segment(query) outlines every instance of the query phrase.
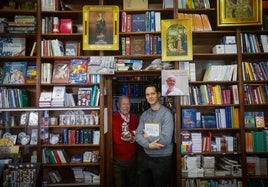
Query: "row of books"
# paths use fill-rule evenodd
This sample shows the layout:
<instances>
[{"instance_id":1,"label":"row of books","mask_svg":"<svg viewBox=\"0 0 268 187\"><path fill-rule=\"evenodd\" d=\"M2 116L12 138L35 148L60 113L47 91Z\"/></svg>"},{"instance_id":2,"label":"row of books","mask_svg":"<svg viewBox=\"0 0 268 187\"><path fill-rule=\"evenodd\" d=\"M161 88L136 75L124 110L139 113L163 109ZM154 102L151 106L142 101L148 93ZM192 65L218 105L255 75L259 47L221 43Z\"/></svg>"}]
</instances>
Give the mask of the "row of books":
<instances>
[{"instance_id":1,"label":"row of books","mask_svg":"<svg viewBox=\"0 0 268 187\"><path fill-rule=\"evenodd\" d=\"M237 64L231 64L229 65L211 65L207 68L203 77L203 81L237 81Z\"/></svg>"},{"instance_id":2,"label":"row of books","mask_svg":"<svg viewBox=\"0 0 268 187\"><path fill-rule=\"evenodd\" d=\"M194 86L190 86L189 89L189 96L185 96L181 98L181 104L184 105L190 105L190 104L194 105L198 105L219 104L239 104L238 85L232 85L227 87L222 85L203 84L203 85Z\"/></svg>"},{"instance_id":3,"label":"row of books","mask_svg":"<svg viewBox=\"0 0 268 187\"><path fill-rule=\"evenodd\" d=\"M194 14L182 13L178 13L178 19L191 19L192 21L192 31L211 31L212 29L208 16L205 14Z\"/></svg>"},{"instance_id":4,"label":"row of books","mask_svg":"<svg viewBox=\"0 0 268 187\"><path fill-rule=\"evenodd\" d=\"M47 163L58 164L69 163L70 161L70 160L65 150L63 149L57 149L43 148L42 151L42 163Z\"/></svg>"},{"instance_id":5,"label":"row of books","mask_svg":"<svg viewBox=\"0 0 268 187\"><path fill-rule=\"evenodd\" d=\"M66 93L66 87L64 86L55 86L53 87L53 91L42 91L39 98L39 106L42 107L53 107L74 106L97 106L99 105L100 95L100 90L98 86L94 84L94 86L86 88L79 88L78 93Z\"/></svg>"},{"instance_id":6,"label":"row of books","mask_svg":"<svg viewBox=\"0 0 268 187\"><path fill-rule=\"evenodd\" d=\"M82 59L58 60L55 60L54 64L48 63L42 63L41 66L41 83L44 84L69 84L67 83L74 84L81 83L96 84L100 83L100 74L97 73L94 68L99 66L92 67L90 58L84 58ZM108 61L100 62L105 65L106 62L109 63L114 63L114 61L106 60ZM98 68L101 69L102 67Z\"/></svg>"},{"instance_id":7,"label":"row of books","mask_svg":"<svg viewBox=\"0 0 268 187\"><path fill-rule=\"evenodd\" d=\"M84 129L80 129L72 130L64 129L63 134L63 144L91 144L98 145L100 140L100 131L98 130Z\"/></svg>"},{"instance_id":8,"label":"row of books","mask_svg":"<svg viewBox=\"0 0 268 187\"><path fill-rule=\"evenodd\" d=\"M28 84L35 83L36 79L37 70L36 69L36 63L34 62L5 62L4 61L2 69L0 66L0 74L3 76L0 76L0 82L3 84Z\"/></svg>"},{"instance_id":9,"label":"row of books","mask_svg":"<svg viewBox=\"0 0 268 187\"><path fill-rule=\"evenodd\" d=\"M246 81L263 80L268 80L268 63L264 61L262 61L257 63L255 62L242 62L242 70L243 80Z\"/></svg>"},{"instance_id":10,"label":"row of books","mask_svg":"<svg viewBox=\"0 0 268 187\"><path fill-rule=\"evenodd\" d=\"M0 87L0 107L3 108L10 108L23 107L27 107L30 105L29 100L29 93L27 90L14 88Z\"/></svg>"},{"instance_id":11,"label":"row of books","mask_svg":"<svg viewBox=\"0 0 268 187\"><path fill-rule=\"evenodd\" d=\"M268 52L268 35L263 34L259 35L260 34L245 33L241 33L241 42L242 52L245 53L259 53Z\"/></svg>"},{"instance_id":12,"label":"row of books","mask_svg":"<svg viewBox=\"0 0 268 187\"><path fill-rule=\"evenodd\" d=\"M161 14L160 12L150 11L146 11L145 13L133 14L129 14L124 11L121 14L122 18L121 23L121 32L160 32L161 30L160 26L161 22Z\"/></svg>"},{"instance_id":13,"label":"row of books","mask_svg":"<svg viewBox=\"0 0 268 187\"><path fill-rule=\"evenodd\" d=\"M7 30L8 33L36 33L36 20L34 16L21 16L17 15L16 17L15 15L14 21L8 21L7 24L4 24L5 30Z\"/></svg>"},{"instance_id":14,"label":"row of books","mask_svg":"<svg viewBox=\"0 0 268 187\"><path fill-rule=\"evenodd\" d=\"M268 131L266 130L262 130L260 131L256 131L246 132L245 134L246 152L268 152L268 147L267 143L268 137Z\"/></svg>"},{"instance_id":15,"label":"row of books","mask_svg":"<svg viewBox=\"0 0 268 187\"><path fill-rule=\"evenodd\" d=\"M200 132L194 132L182 131L181 134L181 153L185 154L186 153L193 153L220 152L222 153L227 152L236 152L239 150L238 139L236 136L227 135L223 135L217 136L219 135L214 135L210 132L207 134L203 134Z\"/></svg>"},{"instance_id":16,"label":"row of books","mask_svg":"<svg viewBox=\"0 0 268 187\"><path fill-rule=\"evenodd\" d=\"M63 1L64 0L41 0L41 11L51 11L64 10L65 6L65 5Z\"/></svg>"},{"instance_id":17,"label":"row of books","mask_svg":"<svg viewBox=\"0 0 268 187\"><path fill-rule=\"evenodd\" d=\"M63 114L59 115L59 122L56 124L54 125L65 126L81 126L94 125L98 125L99 123L99 116L96 112L96 114L87 114L81 113L83 114ZM47 125L49 125L48 123Z\"/></svg>"},{"instance_id":18,"label":"row of books","mask_svg":"<svg viewBox=\"0 0 268 187\"><path fill-rule=\"evenodd\" d=\"M265 126L265 120L264 111L245 111L244 114L244 120L245 128L265 128L266 124Z\"/></svg>"},{"instance_id":19,"label":"row of books","mask_svg":"<svg viewBox=\"0 0 268 187\"><path fill-rule=\"evenodd\" d=\"M44 17L46 18L42 18L42 27L41 32L42 34L55 33L62 33L69 34L73 33L73 23L72 19L67 18L51 17Z\"/></svg>"},{"instance_id":20,"label":"row of books","mask_svg":"<svg viewBox=\"0 0 268 187\"><path fill-rule=\"evenodd\" d=\"M205 114L198 111L194 108L183 108L182 111L182 118L181 116L182 122L182 129L201 128L239 128L239 122L238 124L239 114L239 109L232 106L229 106L225 107L215 108L215 111L212 113L207 113Z\"/></svg>"},{"instance_id":21,"label":"row of books","mask_svg":"<svg viewBox=\"0 0 268 187\"><path fill-rule=\"evenodd\" d=\"M209 0L178 0L178 8L181 9L206 9L210 8L210 4Z\"/></svg>"},{"instance_id":22,"label":"row of books","mask_svg":"<svg viewBox=\"0 0 268 187\"><path fill-rule=\"evenodd\" d=\"M126 37L122 37L121 40L122 51L122 55L144 55L161 54L161 37L160 35L144 34L146 35L141 35Z\"/></svg>"},{"instance_id":23,"label":"row of books","mask_svg":"<svg viewBox=\"0 0 268 187\"><path fill-rule=\"evenodd\" d=\"M268 160L267 162L267 158L263 157L253 156L247 156L246 159L247 165L248 171L247 169L247 174L251 176L264 176L268 174L267 166ZM258 187L260 186L258 185L257 185Z\"/></svg>"},{"instance_id":24,"label":"row of books","mask_svg":"<svg viewBox=\"0 0 268 187\"><path fill-rule=\"evenodd\" d=\"M236 179L223 179L219 180L213 179L182 179L182 187L194 187L198 186L200 187L202 186L207 187L205 186L214 187L242 187L242 181L240 181ZM254 186L249 186L251 187L255 187L260 185L252 185Z\"/></svg>"},{"instance_id":25,"label":"row of books","mask_svg":"<svg viewBox=\"0 0 268 187\"><path fill-rule=\"evenodd\" d=\"M264 85L260 84L261 85L245 85L243 86L244 92L244 100L245 104L264 104L268 103L268 85Z\"/></svg>"}]
</instances>

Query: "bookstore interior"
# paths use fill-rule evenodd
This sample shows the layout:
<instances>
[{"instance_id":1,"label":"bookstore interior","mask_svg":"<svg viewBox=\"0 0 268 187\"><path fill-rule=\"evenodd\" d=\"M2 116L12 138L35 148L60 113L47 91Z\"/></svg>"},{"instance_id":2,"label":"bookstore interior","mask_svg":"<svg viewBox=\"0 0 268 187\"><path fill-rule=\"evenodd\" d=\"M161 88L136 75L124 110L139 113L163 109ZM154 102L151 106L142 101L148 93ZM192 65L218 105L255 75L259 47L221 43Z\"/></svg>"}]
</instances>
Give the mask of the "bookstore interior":
<instances>
[{"instance_id":1,"label":"bookstore interior","mask_svg":"<svg viewBox=\"0 0 268 187\"><path fill-rule=\"evenodd\" d=\"M188 187L268 187L268 19L268 0L89 0L1 0L0 11L0 180L3 187L41 186L45 187L62 186L90 186L113 187L113 138L112 129L113 113L117 111L120 96L125 95L131 97L131 112L139 116L150 107L145 98L145 86L152 83L161 89L160 103L170 109L174 120L174 148L172 157L173 161L169 186ZM159 136L148 130L151 139L155 140Z\"/></svg>"}]
</instances>

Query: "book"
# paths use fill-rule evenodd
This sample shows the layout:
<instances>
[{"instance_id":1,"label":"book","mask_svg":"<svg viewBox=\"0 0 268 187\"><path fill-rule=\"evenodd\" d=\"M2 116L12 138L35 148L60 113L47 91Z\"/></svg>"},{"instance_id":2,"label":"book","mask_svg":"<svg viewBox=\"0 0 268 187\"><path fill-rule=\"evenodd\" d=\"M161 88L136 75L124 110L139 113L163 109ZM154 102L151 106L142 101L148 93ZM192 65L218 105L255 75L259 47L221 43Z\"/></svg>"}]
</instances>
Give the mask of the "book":
<instances>
[{"instance_id":1,"label":"book","mask_svg":"<svg viewBox=\"0 0 268 187\"><path fill-rule=\"evenodd\" d=\"M63 42L57 39L53 39L55 40L51 40L52 56L64 56L64 47Z\"/></svg>"},{"instance_id":2,"label":"book","mask_svg":"<svg viewBox=\"0 0 268 187\"><path fill-rule=\"evenodd\" d=\"M28 63L27 67L26 80L26 84L32 84L36 83L37 70L36 63L32 62L34 63Z\"/></svg>"},{"instance_id":3,"label":"book","mask_svg":"<svg viewBox=\"0 0 268 187\"><path fill-rule=\"evenodd\" d=\"M255 124L257 128L264 128L265 126L265 122L264 111L256 111L254 112L255 120Z\"/></svg>"},{"instance_id":4,"label":"book","mask_svg":"<svg viewBox=\"0 0 268 187\"><path fill-rule=\"evenodd\" d=\"M66 41L65 46L65 55L68 56L78 56L78 47L79 43L76 41Z\"/></svg>"},{"instance_id":5,"label":"book","mask_svg":"<svg viewBox=\"0 0 268 187\"><path fill-rule=\"evenodd\" d=\"M3 84L25 84L26 80L25 82L27 71L27 62L4 62L3 71Z\"/></svg>"},{"instance_id":6,"label":"book","mask_svg":"<svg viewBox=\"0 0 268 187\"><path fill-rule=\"evenodd\" d=\"M0 56L25 56L26 38L22 38L4 37L0 37Z\"/></svg>"},{"instance_id":7,"label":"book","mask_svg":"<svg viewBox=\"0 0 268 187\"><path fill-rule=\"evenodd\" d=\"M69 34L73 32L72 29L72 19L61 18L60 21L60 33L69 33Z\"/></svg>"},{"instance_id":8,"label":"book","mask_svg":"<svg viewBox=\"0 0 268 187\"><path fill-rule=\"evenodd\" d=\"M182 111L182 128L196 128L196 124L197 110L193 108L183 108Z\"/></svg>"},{"instance_id":9,"label":"book","mask_svg":"<svg viewBox=\"0 0 268 187\"><path fill-rule=\"evenodd\" d=\"M90 106L92 91L92 87L87 87L83 88L79 88L78 91L78 95L77 106Z\"/></svg>"},{"instance_id":10,"label":"book","mask_svg":"<svg viewBox=\"0 0 268 187\"><path fill-rule=\"evenodd\" d=\"M132 14L131 30L133 32L145 32L146 30L146 15L144 14Z\"/></svg>"},{"instance_id":11,"label":"book","mask_svg":"<svg viewBox=\"0 0 268 187\"><path fill-rule=\"evenodd\" d=\"M145 123L144 128L144 129L148 136L152 136L157 137L160 135L160 127L158 123Z\"/></svg>"},{"instance_id":12,"label":"book","mask_svg":"<svg viewBox=\"0 0 268 187\"><path fill-rule=\"evenodd\" d=\"M30 53L30 56L33 56L36 52L36 42L34 42Z\"/></svg>"},{"instance_id":13,"label":"book","mask_svg":"<svg viewBox=\"0 0 268 187\"><path fill-rule=\"evenodd\" d=\"M41 93L39 99L39 107L49 107L51 106L52 96L52 92L48 92L44 91L42 92Z\"/></svg>"},{"instance_id":14,"label":"book","mask_svg":"<svg viewBox=\"0 0 268 187\"><path fill-rule=\"evenodd\" d=\"M148 9L148 0L123 0L123 9L126 10L132 10L136 9L134 10L141 9Z\"/></svg>"},{"instance_id":15,"label":"book","mask_svg":"<svg viewBox=\"0 0 268 187\"><path fill-rule=\"evenodd\" d=\"M60 84L68 83L69 79L69 61L67 60L55 60L53 70L52 79L52 83L62 83Z\"/></svg>"},{"instance_id":16,"label":"book","mask_svg":"<svg viewBox=\"0 0 268 187\"><path fill-rule=\"evenodd\" d=\"M88 59L84 58L85 59L72 59L70 60L69 69L69 83L86 83L87 81L87 73L88 63Z\"/></svg>"},{"instance_id":17,"label":"book","mask_svg":"<svg viewBox=\"0 0 268 187\"><path fill-rule=\"evenodd\" d=\"M130 36L130 45L131 55L144 55L145 53L145 39L143 35L138 35L134 36Z\"/></svg>"},{"instance_id":18,"label":"book","mask_svg":"<svg viewBox=\"0 0 268 187\"><path fill-rule=\"evenodd\" d=\"M212 114L203 114L201 115L201 119L202 127L205 128L215 128L217 127L216 122L216 117L215 113L210 113Z\"/></svg>"},{"instance_id":19,"label":"book","mask_svg":"<svg viewBox=\"0 0 268 187\"><path fill-rule=\"evenodd\" d=\"M254 128L255 126L255 117L254 112L251 112L247 111L245 112L244 113L244 120L245 128Z\"/></svg>"}]
</instances>

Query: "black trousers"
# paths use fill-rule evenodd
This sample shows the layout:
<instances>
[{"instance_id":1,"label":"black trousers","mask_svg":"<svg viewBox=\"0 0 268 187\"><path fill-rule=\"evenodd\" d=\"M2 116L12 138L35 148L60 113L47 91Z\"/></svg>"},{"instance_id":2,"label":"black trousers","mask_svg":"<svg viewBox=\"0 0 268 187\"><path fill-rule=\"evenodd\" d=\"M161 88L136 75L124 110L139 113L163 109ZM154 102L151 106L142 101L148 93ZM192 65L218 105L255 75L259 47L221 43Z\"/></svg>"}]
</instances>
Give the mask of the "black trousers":
<instances>
[{"instance_id":1,"label":"black trousers","mask_svg":"<svg viewBox=\"0 0 268 187\"><path fill-rule=\"evenodd\" d=\"M143 160L139 168L138 169L138 187L168 187L170 183L170 175L172 163L172 156L160 157L151 157L147 155L145 155Z\"/></svg>"}]
</instances>

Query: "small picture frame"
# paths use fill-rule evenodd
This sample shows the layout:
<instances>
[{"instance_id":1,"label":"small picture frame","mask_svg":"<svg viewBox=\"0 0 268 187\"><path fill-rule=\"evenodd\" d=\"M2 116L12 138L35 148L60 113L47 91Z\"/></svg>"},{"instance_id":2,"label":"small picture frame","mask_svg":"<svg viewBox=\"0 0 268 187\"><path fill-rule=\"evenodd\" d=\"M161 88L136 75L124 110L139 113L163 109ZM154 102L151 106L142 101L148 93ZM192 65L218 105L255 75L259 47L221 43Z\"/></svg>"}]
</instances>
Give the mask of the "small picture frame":
<instances>
[{"instance_id":1,"label":"small picture frame","mask_svg":"<svg viewBox=\"0 0 268 187\"><path fill-rule=\"evenodd\" d=\"M260 0L217 0L217 24L219 27L238 26L248 26L261 25L262 23L262 1Z\"/></svg>"},{"instance_id":2,"label":"small picture frame","mask_svg":"<svg viewBox=\"0 0 268 187\"><path fill-rule=\"evenodd\" d=\"M119 50L119 7L110 5L84 5L83 8L83 50Z\"/></svg>"},{"instance_id":3,"label":"small picture frame","mask_svg":"<svg viewBox=\"0 0 268 187\"><path fill-rule=\"evenodd\" d=\"M192 38L192 20L190 19L168 19L166 20L161 20L161 24L162 30L161 34L162 42L162 61L180 61L191 60L193 59Z\"/></svg>"}]
</instances>

